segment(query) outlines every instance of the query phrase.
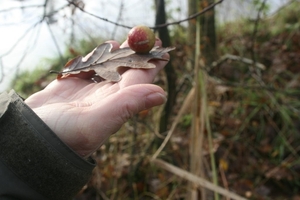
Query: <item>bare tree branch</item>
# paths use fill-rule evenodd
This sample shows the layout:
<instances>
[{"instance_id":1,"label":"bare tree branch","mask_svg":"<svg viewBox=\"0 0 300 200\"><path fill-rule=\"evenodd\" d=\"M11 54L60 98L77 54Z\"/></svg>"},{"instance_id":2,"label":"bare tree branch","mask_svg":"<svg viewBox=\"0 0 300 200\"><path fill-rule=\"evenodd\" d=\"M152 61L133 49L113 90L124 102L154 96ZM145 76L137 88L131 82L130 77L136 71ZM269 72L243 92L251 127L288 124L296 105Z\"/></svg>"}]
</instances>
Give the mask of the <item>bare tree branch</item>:
<instances>
[{"instance_id":1,"label":"bare tree branch","mask_svg":"<svg viewBox=\"0 0 300 200\"><path fill-rule=\"evenodd\" d=\"M124 6L124 1L122 0L120 6L118 15L117 20L118 21L122 20L121 19ZM115 36L118 26L116 25L115 24L114 30L113 30L111 38L113 39Z\"/></svg>"},{"instance_id":2,"label":"bare tree branch","mask_svg":"<svg viewBox=\"0 0 300 200\"><path fill-rule=\"evenodd\" d=\"M28 33L30 33L31 29L33 29L44 21L47 17L51 16L56 13L68 6L70 5L68 4L65 5L45 15L39 20L31 26L25 31L24 32L22 36L20 37L19 38L11 47L8 51L1 55L0 54L0 58L5 56L9 54L14 50L21 40L25 38Z\"/></svg>"},{"instance_id":3,"label":"bare tree branch","mask_svg":"<svg viewBox=\"0 0 300 200\"><path fill-rule=\"evenodd\" d=\"M5 9L0 10L0 14L2 12L10 12L14 10L18 10L21 9L22 10L30 8L35 8L44 7L43 3L42 5L31 5L25 6L13 7Z\"/></svg>"},{"instance_id":4,"label":"bare tree branch","mask_svg":"<svg viewBox=\"0 0 300 200\"><path fill-rule=\"evenodd\" d=\"M4 69L2 59L0 56L0 68L1 74L0 78L0 82L1 84L3 80L5 75L4 72L3 67Z\"/></svg>"},{"instance_id":5,"label":"bare tree branch","mask_svg":"<svg viewBox=\"0 0 300 200\"><path fill-rule=\"evenodd\" d=\"M71 4L67 4L61 7L56 10L51 10L51 11L47 13L47 10L48 0L45 0L44 4L42 5L23 6L0 10L0 12L7 12L11 10L17 9L37 7L43 7L44 9L43 16L35 23L31 26L25 31L24 32L6 52L1 55L0 56L1 63L0 64L1 72L0 83L3 82L4 78L4 73L2 59L4 57L11 53L18 45L28 34L32 33L32 37L31 35L30 38L34 38L33 40L31 39L28 41L26 49L20 57L19 61L18 62L14 67L16 71L16 75L17 75L21 64L22 64L27 55L30 51L36 44L39 36L41 26L38 25L41 25L45 20L47 24L48 25L49 25L47 20L52 16L61 10L70 5ZM52 36L52 33L50 27L48 26L51 34ZM38 29L36 33L35 35L34 33L37 27ZM59 53L62 58L62 55L60 51L59 52ZM56 41L55 40L55 45L57 45Z\"/></svg>"},{"instance_id":6,"label":"bare tree branch","mask_svg":"<svg viewBox=\"0 0 300 200\"><path fill-rule=\"evenodd\" d=\"M55 46L57 50L61 61L63 61L63 55L61 51L60 50L58 43L52 30L49 23L48 22L47 20L47 26L50 33Z\"/></svg>"},{"instance_id":7,"label":"bare tree branch","mask_svg":"<svg viewBox=\"0 0 300 200\"><path fill-rule=\"evenodd\" d=\"M231 60L238 61L242 62L251 66L256 66L254 67L261 69L259 70L264 70L267 68L261 63L259 63L247 58L234 55L230 54L225 54L227 55L222 56L219 60L215 61L211 64L211 66L209 70L210 70L215 67L218 66L224 62L228 60Z\"/></svg>"},{"instance_id":8,"label":"bare tree branch","mask_svg":"<svg viewBox=\"0 0 300 200\"><path fill-rule=\"evenodd\" d=\"M167 26L178 24L179 24L183 22L188 21L192 19L196 18L201 15L205 13L216 6L217 5L223 2L223 0L220 0L216 2L212 4L211 4L205 8L201 11L192 15L187 18L177 21L163 24L157 25L155 27L151 27L151 28L156 29L161 28Z\"/></svg>"},{"instance_id":9,"label":"bare tree branch","mask_svg":"<svg viewBox=\"0 0 300 200\"><path fill-rule=\"evenodd\" d=\"M266 85L264 81L262 80L260 71L256 68L254 67L256 64L256 58L255 54L256 54L255 48L256 38L258 30L258 26L261 18L260 19L260 15L262 11L265 7L266 1L268 0L264 0L261 4L261 5L258 11L257 16L254 27L252 37L251 55L253 61L253 65L250 65L249 67L251 75L262 87L265 87ZM273 94L268 91L266 91L269 96L274 99L276 98L273 98Z\"/></svg>"},{"instance_id":10,"label":"bare tree branch","mask_svg":"<svg viewBox=\"0 0 300 200\"><path fill-rule=\"evenodd\" d=\"M40 19L26 30L13 44L6 52L0 55L0 59L1 59L11 53L25 37L37 27L44 22L46 22L48 28L55 46L58 52L61 59L62 59L62 53L59 47L58 43L52 30L50 26L49 19L61 10L71 5L83 12L91 16L101 20L115 25L114 31L112 36L114 36L116 31L117 27L121 27L131 29L132 27L127 25L121 24L110 20L96 15L88 12L84 8L84 7L79 4L75 1L67 0L68 3L57 9L48 11L46 10L50 3L49 0L44 0L43 4L14 7L0 10L0 12L8 12L13 10L20 9L38 8L43 7L43 13ZM201 11L190 16L188 18L173 22L156 25L153 29L157 29L181 23L195 18L206 12L218 4L219 4L224 0L220 0L213 4L212 4ZM119 21L122 15L122 12L124 4L123 1L121 4L117 21ZM18 68L27 53L26 50L22 57L18 63L16 68ZM4 77L3 68L3 62L0 66L2 71L2 75L0 79L2 81ZM77 24L83 31L84 29Z\"/></svg>"},{"instance_id":11,"label":"bare tree branch","mask_svg":"<svg viewBox=\"0 0 300 200\"><path fill-rule=\"evenodd\" d=\"M250 66L250 70L252 74L254 74L259 75L259 71L257 70L253 67L256 63L255 48L256 40L258 29L259 24L261 17L261 15L260 17L262 11L265 7L266 1L268 0L265 0L262 2L257 14L257 18L256 18L253 31L252 36L251 53L251 57L253 62L253 66Z\"/></svg>"},{"instance_id":12,"label":"bare tree branch","mask_svg":"<svg viewBox=\"0 0 300 200\"><path fill-rule=\"evenodd\" d=\"M31 38L30 36L30 39L33 38L33 41L29 40L28 39L27 45L24 52L23 53L23 54L14 68L15 70L16 68L16 72L15 73L17 78L20 75L19 74L20 67L22 63L28 54L31 50L36 44L38 39L41 28L41 26L38 26L37 29L37 31L35 35L33 31ZM16 81L18 79L16 78L15 77L13 85Z\"/></svg>"},{"instance_id":13,"label":"bare tree branch","mask_svg":"<svg viewBox=\"0 0 300 200\"><path fill-rule=\"evenodd\" d=\"M43 18L45 18L47 14L47 11L46 11L48 0L45 0L43 7L44 7L44 11Z\"/></svg>"},{"instance_id":14,"label":"bare tree branch","mask_svg":"<svg viewBox=\"0 0 300 200\"><path fill-rule=\"evenodd\" d=\"M92 13L88 12L85 10L83 9L85 8L80 7L75 3L71 1L67 0L70 3L68 4L72 4L73 5L84 13L85 13L91 16L104 21L115 25L118 26L126 28L131 29L132 27L126 25L120 24L116 22L110 20L96 15Z\"/></svg>"},{"instance_id":15,"label":"bare tree branch","mask_svg":"<svg viewBox=\"0 0 300 200\"><path fill-rule=\"evenodd\" d=\"M43 22L41 21L43 20L41 20L37 22L25 31L24 32L22 36L14 43L8 51L1 55L0 54L0 58L1 58L11 53L16 47L23 38L25 38L28 33L30 33L31 29L33 29L38 25Z\"/></svg>"},{"instance_id":16,"label":"bare tree branch","mask_svg":"<svg viewBox=\"0 0 300 200\"><path fill-rule=\"evenodd\" d=\"M44 14L42 20L41 18L42 22L45 18L49 18L60 11L61 10L69 6L70 6L70 4L66 4L64 5L59 8L55 10L52 10L52 11L48 13L44 10Z\"/></svg>"},{"instance_id":17,"label":"bare tree branch","mask_svg":"<svg viewBox=\"0 0 300 200\"><path fill-rule=\"evenodd\" d=\"M79 29L79 30L87 36L93 43L97 43L98 42L94 40L96 39L91 35L92 34L80 25L82 24L76 23L75 24ZM70 20L75 21L73 19Z\"/></svg>"},{"instance_id":18,"label":"bare tree branch","mask_svg":"<svg viewBox=\"0 0 300 200\"><path fill-rule=\"evenodd\" d=\"M156 29L157 29L165 27L172 25L179 24L186 21L196 18L201 15L208 11L217 5L223 2L223 0L220 0L216 2L205 8L201 11L192 15L187 18L177 21L163 24L157 25L153 27L151 27L149 28ZM77 8L83 12L89 15L102 20L109 23L125 28L131 29L132 27L112 21L108 19L98 16L92 13L88 12L81 7L80 7L75 3L69 0L66 1L70 2L68 3L73 5Z\"/></svg>"}]
</instances>

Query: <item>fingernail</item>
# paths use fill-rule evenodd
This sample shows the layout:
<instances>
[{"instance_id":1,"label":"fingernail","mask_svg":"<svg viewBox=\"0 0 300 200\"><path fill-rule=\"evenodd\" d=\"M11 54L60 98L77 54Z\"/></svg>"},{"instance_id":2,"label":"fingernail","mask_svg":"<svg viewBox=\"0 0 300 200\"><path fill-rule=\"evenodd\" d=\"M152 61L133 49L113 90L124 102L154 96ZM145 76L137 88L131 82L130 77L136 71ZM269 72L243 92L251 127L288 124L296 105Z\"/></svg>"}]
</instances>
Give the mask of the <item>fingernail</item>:
<instances>
[{"instance_id":1,"label":"fingernail","mask_svg":"<svg viewBox=\"0 0 300 200\"><path fill-rule=\"evenodd\" d=\"M145 107L148 108L159 105L164 104L167 100L167 99L166 95L165 95L161 93L151 93L153 94L149 94L147 97L146 103Z\"/></svg>"}]
</instances>

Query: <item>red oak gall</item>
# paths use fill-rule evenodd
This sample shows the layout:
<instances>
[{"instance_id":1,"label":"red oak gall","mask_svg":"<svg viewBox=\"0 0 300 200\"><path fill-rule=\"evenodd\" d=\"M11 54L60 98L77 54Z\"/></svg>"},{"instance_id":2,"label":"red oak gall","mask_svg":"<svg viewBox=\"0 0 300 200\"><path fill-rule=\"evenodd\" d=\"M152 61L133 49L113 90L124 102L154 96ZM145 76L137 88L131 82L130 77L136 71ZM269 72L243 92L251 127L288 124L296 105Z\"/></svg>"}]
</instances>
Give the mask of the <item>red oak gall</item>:
<instances>
[{"instance_id":1,"label":"red oak gall","mask_svg":"<svg viewBox=\"0 0 300 200\"><path fill-rule=\"evenodd\" d=\"M140 54L147 53L153 48L153 47L155 43L155 34L149 27L141 25L140 26L136 26L131 29L128 34L127 41L128 39L128 44L131 49L137 53L142 53Z\"/></svg>"}]
</instances>

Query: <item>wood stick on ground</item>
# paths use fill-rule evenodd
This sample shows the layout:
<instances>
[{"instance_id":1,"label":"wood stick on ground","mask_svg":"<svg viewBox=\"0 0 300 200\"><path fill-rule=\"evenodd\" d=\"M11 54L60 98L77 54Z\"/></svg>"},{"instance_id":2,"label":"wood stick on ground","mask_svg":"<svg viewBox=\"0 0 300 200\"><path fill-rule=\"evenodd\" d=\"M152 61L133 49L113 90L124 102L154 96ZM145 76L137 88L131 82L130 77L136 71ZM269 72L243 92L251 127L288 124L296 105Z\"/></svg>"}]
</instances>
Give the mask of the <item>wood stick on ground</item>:
<instances>
[{"instance_id":1,"label":"wood stick on ground","mask_svg":"<svg viewBox=\"0 0 300 200\"><path fill-rule=\"evenodd\" d=\"M172 124L171 128L168 132L168 133L160 147L157 150L157 151L153 154L152 159L154 159L158 156L165 146L171 137L175 129L181 118L181 117L186 110L189 106L193 100L194 98L195 88L193 87L189 92L187 96L184 101L183 105L177 115L173 123Z\"/></svg>"},{"instance_id":2,"label":"wood stick on ground","mask_svg":"<svg viewBox=\"0 0 300 200\"><path fill-rule=\"evenodd\" d=\"M196 176L195 175L184 170L168 163L160 159L151 159L151 162L156 165L156 166L166 170L182 178L192 182L202 187L206 187L205 188L218 193L226 197L236 200L247 200L247 199L234 193L219 186L217 186L210 182L200 177Z\"/></svg>"},{"instance_id":3,"label":"wood stick on ground","mask_svg":"<svg viewBox=\"0 0 300 200\"><path fill-rule=\"evenodd\" d=\"M261 69L261 70L265 70L266 68L263 64L256 62L255 62L252 60L248 58L238 56L229 54L227 54L223 56L218 60L212 63L211 68L213 68L228 60L230 60L239 61L249 65L251 65L255 64L255 67Z\"/></svg>"}]
</instances>

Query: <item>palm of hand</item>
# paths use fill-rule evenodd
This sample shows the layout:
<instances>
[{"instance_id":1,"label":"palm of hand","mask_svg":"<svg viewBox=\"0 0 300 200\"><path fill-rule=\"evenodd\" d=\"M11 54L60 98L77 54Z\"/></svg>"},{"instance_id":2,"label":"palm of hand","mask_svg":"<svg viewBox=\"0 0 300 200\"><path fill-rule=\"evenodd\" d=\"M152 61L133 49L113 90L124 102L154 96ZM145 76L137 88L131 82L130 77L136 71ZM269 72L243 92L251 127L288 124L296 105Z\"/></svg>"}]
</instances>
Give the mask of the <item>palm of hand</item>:
<instances>
[{"instance_id":1,"label":"palm of hand","mask_svg":"<svg viewBox=\"0 0 300 200\"><path fill-rule=\"evenodd\" d=\"M161 70L166 63L165 61L155 61L157 68L148 70L134 69L129 69L123 72L121 81L116 83L105 81L98 83L88 80L76 78L70 78L59 80L55 80L51 83L43 90L31 96L25 101L35 112L58 136L63 141L81 156L87 157L103 144L110 135L114 133L131 117L135 114L145 109L164 103L165 99L164 91L160 87L150 84L159 70Z\"/></svg>"}]
</instances>

